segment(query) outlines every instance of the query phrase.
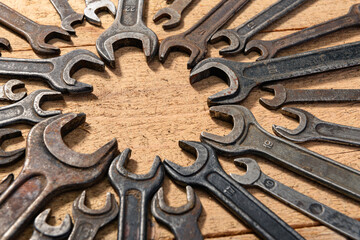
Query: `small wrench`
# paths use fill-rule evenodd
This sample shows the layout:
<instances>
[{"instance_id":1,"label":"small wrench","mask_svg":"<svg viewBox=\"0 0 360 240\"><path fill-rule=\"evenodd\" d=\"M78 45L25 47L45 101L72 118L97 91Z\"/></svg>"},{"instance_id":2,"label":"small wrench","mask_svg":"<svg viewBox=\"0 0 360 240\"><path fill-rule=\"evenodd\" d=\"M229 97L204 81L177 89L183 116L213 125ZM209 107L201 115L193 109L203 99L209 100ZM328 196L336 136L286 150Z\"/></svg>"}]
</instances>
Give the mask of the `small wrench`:
<instances>
[{"instance_id":1,"label":"small wrench","mask_svg":"<svg viewBox=\"0 0 360 240\"><path fill-rule=\"evenodd\" d=\"M127 171L124 167L129 159L131 154L131 149L125 149L121 154L114 159L110 166L108 174L110 181L120 198L119 226L118 235L118 240L129 239L140 239L147 240L147 229L148 207L152 197L161 186L164 176L164 171L159 156L155 157L153 164L149 173L142 175L138 175Z\"/></svg>"},{"instance_id":2,"label":"small wrench","mask_svg":"<svg viewBox=\"0 0 360 240\"><path fill-rule=\"evenodd\" d=\"M255 160L248 158L242 158L238 159L235 159L235 165L246 169L246 173L244 175L230 174L232 178L242 186L257 187L263 190L276 198L308 216L322 223L332 229L352 239L360 239L360 222L345 215L323 204L288 187L264 174Z\"/></svg>"},{"instance_id":3,"label":"small wrench","mask_svg":"<svg viewBox=\"0 0 360 240\"><path fill-rule=\"evenodd\" d=\"M342 29L354 26L360 26L360 4L356 4L352 6L347 14L341 17L313 26L283 37L278 39L269 41L259 40L253 40L249 42L246 46L245 51L246 54L252 51L257 51L262 55L256 60L260 61L261 60L273 58L280 50L288 48L308 41Z\"/></svg>"},{"instance_id":4,"label":"small wrench","mask_svg":"<svg viewBox=\"0 0 360 240\"><path fill-rule=\"evenodd\" d=\"M197 221L201 214L202 210L202 206L200 200L196 195L192 187L186 185L187 197L188 202L184 205L179 207L174 207L168 206L165 202L163 194L163 188L161 187L155 195L152 200L151 208L152 214L156 220L171 229L172 232L175 236L175 240L202 240L203 238L198 225Z\"/></svg>"},{"instance_id":5,"label":"small wrench","mask_svg":"<svg viewBox=\"0 0 360 240\"><path fill-rule=\"evenodd\" d=\"M4 38L0 38L0 47L9 51L11 50L11 46L9 41L8 40ZM0 55L1 57L1 52Z\"/></svg>"},{"instance_id":6,"label":"small wrench","mask_svg":"<svg viewBox=\"0 0 360 240\"><path fill-rule=\"evenodd\" d=\"M360 172L350 167L344 165L331 159L309 150L291 142L270 134L260 126L249 109L238 105L228 105L224 106L216 106L210 108L210 113L212 117L218 118L228 122L233 122L234 126L230 134L223 136L218 136L205 132L201 133L201 141L205 142L216 149L220 154L228 156L237 156L249 153L259 155L303 176L311 179L323 185L348 196L358 201L360 200Z\"/></svg>"},{"instance_id":7,"label":"small wrench","mask_svg":"<svg viewBox=\"0 0 360 240\"><path fill-rule=\"evenodd\" d=\"M251 37L255 35L263 29L270 25L274 22L293 10L308 0L280 0L269 7L248 21L237 27L233 29L224 29L217 32L213 35L210 41L213 44L222 41L226 41L231 45L218 51L220 54L226 56L234 55L238 54L243 51L246 44Z\"/></svg>"},{"instance_id":8,"label":"small wrench","mask_svg":"<svg viewBox=\"0 0 360 240\"><path fill-rule=\"evenodd\" d=\"M113 194L107 192L106 201L106 205L101 209L92 210L85 206L85 201L86 191L83 191L81 195L74 201L73 206L72 213L74 220L74 227L72 232L68 240L90 240L94 239L99 229L115 219L119 211L119 207L117 203Z\"/></svg>"},{"instance_id":9,"label":"small wrench","mask_svg":"<svg viewBox=\"0 0 360 240\"><path fill-rule=\"evenodd\" d=\"M151 29L146 26L142 19L143 16L144 0L119 0L117 10L116 17L113 24L104 32L99 37L96 42L96 47L99 54L111 67L115 68L115 58L114 51L124 45L134 45L141 48L140 42L142 43L142 47L148 62L151 61L156 54L158 49L158 37Z\"/></svg>"},{"instance_id":10,"label":"small wrench","mask_svg":"<svg viewBox=\"0 0 360 240\"><path fill-rule=\"evenodd\" d=\"M14 180L14 176L11 172L11 174L8 174L5 178L4 177L0 183L0 197L2 193L5 192L6 189L11 185Z\"/></svg>"},{"instance_id":11,"label":"small wrench","mask_svg":"<svg viewBox=\"0 0 360 240\"><path fill-rule=\"evenodd\" d=\"M72 26L76 24L79 24L83 22L84 16L83 14L76 13L72 8L68 2L68 0L50 0L50 1L60 16L62 22L61 25L62 28L71 34L75 34L75 30Z\"/></svg>"},{"instance_id":12,"label":"small wrench","mask_svg":"<svg viewBox=\"0 0 360 240\"><path fill-rule=\"evenodd\" d=\"M22 88L26 85L21 81L17 80L10 80L5 83L5 84L0 86L0 100L6 100L16 102L26 97L27 93L25 92L14 93L13 90L15 89Z\"/></svg>"},{"instance_id":13,"label":"small wrench","mask_svg":"<svg viewBox=\"0 0 360 240\"><path fill-rule=\"evenodd\" d=\"M116 13L116 8L113 2L109 0L85 0L86 7L84 11L84 14L87 21L92 24L99 26L101 26L101 21L97 14L98 13L102 11L107 11L113 15L114 17Z\"/></svg>"},{"instance_id":14,"label":"small wrench","mask_svg":"<svg viewBox=\"0 0 360 240\"><path fill-rule=\"evenodd\" d=\"M25 148L21 148L16 150L10 151L9 152L5 151L1 148L0 149L0 166L3 166L11 164L23 158L25 153ZM13 129L7 128L0 128L0 145L6 140L11 139L22 136L22 134L20 130Z\"/></svg>"},{"instance_id":15,"label":"small wrench","mask_svg":"<svg viewBox=\"0 0 360 240\"><path fill-rule=\"evenodd\" d=\"M214 150L209 146L203 143L188 141L180 141L179 146L186 151L198 157L192 166L184 167L180 166L168 160L163 163L167 174L177 182L182 185L198 186L204 188L233 213L236 217L242 221L256 233L261 239L303 239L299 234L276 215L231 178L222 168Z\"/></svg>"},{"instance_id":16,"label":"small wrench","mask_svg":"<svg viewBox=\"0 0 360 240\"><path fill-rule=\"evenodd\" d=\"M207 53L207 44L212 35L225 24L243 7L250 1L248 0L222 0L200 20L188 30L180 34L168 37L161 42L159 52L159 60L164 63L171 50L184 51L191 54L186 68L191 69L199 62L204 59Z\"/></svg>"}]
</instances>

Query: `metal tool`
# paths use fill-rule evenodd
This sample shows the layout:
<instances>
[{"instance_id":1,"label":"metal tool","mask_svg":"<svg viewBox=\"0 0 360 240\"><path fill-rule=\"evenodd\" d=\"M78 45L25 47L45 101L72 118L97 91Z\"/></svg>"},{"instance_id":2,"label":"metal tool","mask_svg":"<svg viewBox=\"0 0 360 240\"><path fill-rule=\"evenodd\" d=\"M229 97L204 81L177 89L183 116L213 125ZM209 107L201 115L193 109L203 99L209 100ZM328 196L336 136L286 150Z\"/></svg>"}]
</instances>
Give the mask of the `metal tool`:
<instances>
[{"instance_id":1,"label":"metal tool","mask_svg":"<svg viewBox=\"0 0 360 240\"><path fill-rule=\"evenodd\" d=\"M5 49L9 51L11 50L11 46L9 41L8 40L4 38L0 38L0 48L1 48ZM0 55L1 57L1 52Z\"/></svg>"},{"instance_id":2,"label":"metal tool","mask_svg":"<svg viewBox=\"0 0 360 240\"><path fill-rule=\"evenodd\" d=\"M360 200L360 172L350 167L344 165L331 159L309 150L291 142L270 134L260 126L249 109L238 105L228 105L224 106L217 106L209 108L211 116L225 121L234 123L234 127L230 134L223 136L219 136L204 132L201 135L201 141L205 142L216 149L220 154L228 156L237 156L250 153L265 157L267 159L271 160L280 165L305 177L309 178L323 185L348 196L358 201Z\"/></svg>"},{"instance_id":3,"label":"metal tool","mask_svg":"<svg viewBox=\"0 0 360 240\"><path fill-rule=\"evenodd\" d=\"M68 213L65 217L61 225L57 226L53 226L49 225L46 221L48 217L51 210L50 207L42 212L35 218L34 223L34 230L30 240L62 240L67 239L70 233L73 226L70 215Z\"/></svg>"},{"instance_id":4,"label":"metal tool","mask_svg":"<svg viewBox=\"0 0 360 240\"><path fill-rule=\"evenodd\" d=\"M277 20L293 10L308 0L280 0L269 7L248 21L237 27L233 29L224 29L217 32L213 35L210 41L212 44L217 42L224 41L228 42L230 46L224 48L219 51L220 54L227 56L239 54L244 49L246 44L251 37L255 35L263 29L267 27Z\"/></svg>"},{"instance_id":5,"label":"metal tool","mask_svg":"<svg viewBox=\"0 0 360 240\"><path fill-rule=\"evenodd\" d=\"M211 147L203 143L188 141L179 141L179 146L186 151L194 155L197 155L197 159L193 165L185 167L180 166L166 159L163 164L168 175L181 185L186 185L202 187L219 201L237 217L255 232L261 239L303 239L298 233L284 222L276 215L237 183L228 175L224 172L214 151Z\"/></svg>"},{"instance_id":6,"label":"metal tool","mask_svg":"<svg viewBox=\"0 0 360 240\"><path fill-rule=\"evenodd\" d=\"M181 15L184 10L188 7L193 0L175 0L172 4L165 8L161 9L154 15L153 20L154 22L158 22L160 19L165 18L169 18L169 21L168 21L162 25L163 29L169 29L174 28L180 25L181 21Z\"/></svg>"},{"instance_id":7,"label":"metal tool","mask_svg":"<svg viewBox=\"0 0 360 240\"><path fill-rule=\"evenodd\" d=\"M28 41L35 53L40 54L60 54L60 49L52 45L45 43L54 38L58 38L66 41L70 41L70 36L67 32L60 28L56 26L45 25L41 25L33 21L22 15L13 9L10 8L1 2L0 3L0 24L10 29L26 39Z\"/></svg>"},{"instance_id":8,"label":"metal tool","mask_svg":"<svg viewBox=\"0 0 360 240\"><path fill-rule=\"evenodd\" d=\"M106 204L103 208L94 210L89 208L85 206L85 201L86 191L83 191L81 195L74 201L73 206L72 212L74 220L74 227L72 232L68 240L90 240L94 239L99 229L115 219L118 214L119 210L119 206L116 202L114 195L108 192L106 198Z\"/></svg>"},{"instance_id":9,"label":"metal tool","mask_svg":"<svg viewBox=\"0 0 360 240\"><path fill-rule=\"evenodd\" d=\"M21 77L22 78L32 78L45 80L53 89L65 93L83 93L92 92L93 88L91 85L77 81L71 77L77 70L85 67L99 71L104 71L104 63L93 53L87 50L80 49L78 50L74 50L64 55L58 57L47 59L32 59L0 58L0 75Z\"/></svg>"},{"instance_id":10,"label":"metal tool","mask_svg":"<svg viewBox=\"0 0 360 240\"><path fill-rule=\"evenodd\" d=\"M206 56L207 52L207 44L213 34L219 29L244 6L250 0L221 0L215 7L208 12L205 16L189 29L183 33L166 38L161 42L159 52L159 60L164 63L171 50L184 51L191 54L187 66L188 70L192 68Z\"/></svg>"},{"instance_id":11,"label":"metal tool","mask_svg":"<svg viewBox=\"0 0 360 240\"><path fill-rule=\"evenodd\" d=\"M146 26L142 19L143 16L144 0L138 0L134 1L128 0L119 0L117 10L116 17L113 24L104 32L99 37L96 42L96 47L99 54L111 67L115 68L115 60L114 51L124 45L134 45L141 48L141 41L143 50L148 62L157 54L158 46L158 39L156 34Z\"/></svg>"},{"instance_id":12,"label":"metal tool","mask_svg":"<svg viewBox=\"0 0 360 240\"><path fill-rule=\"evenodd\" d=\"M5 83L5 84L0 86L0 100L6 100L16 102L24 98L27 94L26 92L22 92L16 93L13 92L14 89L23 88L25 85L22 81L18 80L10 80Z\"/></svg>"},{"instance_id":13,"label":"metal tool","mask_svg":"<svg viewBox=\"0 0 360 240\"><path fill-rule=\"evenodd\" d=\"M165 202L163 194L163 188L161 187L155 195L152 200L151 209L152 214L157 221L163 224L168 227L175 236L175 240L202 240L203 238L198 225L198 218L200 217L202 210L202 206L200 201L196 194L191 186L186 186L187 196L188 201L185 205L178 207L174 207L168 206Z\"/></svg>"},{"instance_id":14,"label":"metal tool","mask_svg":"<svg viewBox=\"0 0 360 240\"><path fill-rule=\"evenodd\" d=\"M84 16L83 14L76 13L72 8L68 2L68 0L50 0L50 1L60 16L62 22L61 25L62 28L71 34L75 34L75 30L72 26L76 24L79 24L83 22Z\"/></svg>"},{"instance_id":15,"label":"metal tool","mask_svg":"<svg viewBox=\"0 0 360 240\"><path fill-rule=\"evenodd\" d=\"M285 57L272 59L259 62L236 62L227 60L220 58L212 58L201 61L192 71L190 77L191 84L197 82L207 77L214 75L218 76L228 83L229 87L222 91L209 97L208 102L209 105L222 104L231 104L238 103L245 99L254 87L269 82L283 80L319 73L360 65L360 42L352 43L328 48Z\"/></svg>"},{"instance_id":16,"label":"metal tool","mask_svg":"<svg viewBox=\"0 0 360 240\"><path fill-rule=\"evenodd\" d=\"M262 55L256 60L260 61L261 60L273 58L280 50L294 46L333 32L346 28L360 25L360 4L356 4L352 6L347 14L341 17L313 26L283 37L278 39L269 41L259 40L252 40L247 44L245 49L245 53L248 53L252 51L257 51Z\"/></svg>"},{"instance_id":17,"label":"metal tool","mask_svg":"<svg viewBox=\"0 0 360 240\"><path fill-rule=\"evenodd\" d=\"M3 166L11 164L23 158L25 153L25 148L21 148L16 150L10 151L4 151L1 147L0 149L0 166ZM7 128L0 128L0 145L6 140L11 139L22 136L22 134L20 130L13 129Z\"/></svg>"},{"instance_id":18,"label":"metal tool","mask_svg":"<svg viewBox=\"0 0 360 240\"><path fill-rule=\"evenodd\" d=\"M0 197L2 193L11 185L14 180L14 176L11 172L11 174L8 174L5 178L4 177L0 183Z\"/></svg>"},{"instance_id":19,"label":"metal tool","mask_svg":"<svg viewBox=\"0 0 360 240\"><path fill-rule=\"evenodd\" d=\"M120 203L118 240L129 239L140 239L147 240L147 228L148 208L152 197L161 186L164 176L164 171L159 156L155 157L153 164L149 173L142 175L138 175L130 172L125 169L125 166L131 154L131 149L125 149L122 153L113 160L109 169L108 174L110 181L120 198Z\"/></svg>"},{"instance_id":20,"label":"metal tool","mask_svg":"<svg viewBox=\"0 0 360 240\"><path fill-rule=\"evenodd\" d=\"M98 13L102 11L106 11L110 13L114 16L115 16L116 12L116 8L114 3L112 1L108 0L85 0L86 8L85 6L84 14L87 21L92 24L99 26L101 26L101 21L97 14Z\"/></svg>"},{"instance_id":21,"label":"metal tool","mask_svg":"<svg viewBox=\"0 0 360 240\"><path fill-rule=\"evenodd\" d=\"M276 198L308 216L322 223L332 229L352 239L360 239L360 222L345 215L323 204L288 187L264 174L255 160L248 158L241 158L239 159L235 159L235 165L246 169L246 173L244 175L230 174L235 181L244 186L255 187L261 188L263 190Z\"/></svg>"},{"instance_id":22,"label":"metal tool","mask_svg":"<svg viewBox=\"0 0 360 240\"><path fill-rule=\"evenodd\" d=\"M77 189L90 186L105 175L109 165L117 152L117 141L114 139L95 152L90 154L78 153L72 150L63 142L62 137L80 125L85 122L85 114L79 114L70 113L46 119L35 126L30 130L27 138L26 155L24 166L19 175L6 191L0 197L0 239L6 240L14 238L16 234L20 233L26 225L52 197L72 189Z\"/></svg>"}]
</instances>

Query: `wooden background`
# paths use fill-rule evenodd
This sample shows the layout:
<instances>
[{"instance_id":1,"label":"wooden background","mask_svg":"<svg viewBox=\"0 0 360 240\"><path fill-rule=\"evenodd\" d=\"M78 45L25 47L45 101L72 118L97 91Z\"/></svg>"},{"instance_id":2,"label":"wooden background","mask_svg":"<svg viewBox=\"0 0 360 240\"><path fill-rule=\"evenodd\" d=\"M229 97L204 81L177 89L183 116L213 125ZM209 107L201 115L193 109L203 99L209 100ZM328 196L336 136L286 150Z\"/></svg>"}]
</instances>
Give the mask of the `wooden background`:
<instances>
[{"instance_id":1,"label":"wooden background","mask_svg":"<svg viewBox=\"0 0 360 240\"><path fill-rule=\"evenodd\" d=\"M232 129L230 125L210 118L206 101L207 97L225 88L225 83L217 77L211 77L192 86L189 83L189 71L185 68L189 57L184 53L172 52L164 65L156 59L147 65L142 50L134 47L124 47L116 51L116 69L108 69L102 73L91 70L83 69L75 74L75 79L94 85L93 94L70 96L65 96L64 101L47 102L43 105L43 109L60 109L64 112L85 112L88 116L85 124L64 138L66 143L74 150L86 153L92 152L114 137L118 140L120 150L130 147L133 151L132 158L127 169L136 173L147 173L156 154L184 166L192 164L194 159L182 152L178 146L178 140L199 140L200 131L206 131L218 134L226 134ZM352 5L359 2L355 0L309 0L309 1L253 38L260 39L273 39L345 14ZM360 208L358 203L260 158L256 158L265 174L349 216L360 220ZM202 233L206 239L256 239L255 235L204 191L196 189L204 208L198 223ZM259 190L249 189L254 195L307 239L342 239L340 235L270 197ZM174 30L165 32L161 26L153 23L152 16L160 9L167 6L164 0L147 1L144 12L146 24L157 33L160 41L167 37L184 31L190 27L213 7L219 1L207 0L196 0L186 12L183 24ZM358 88L360 80L359 66L349 69L316 75L283 82L288 88ZM342 104L321 104L295 105L311 112L321 119L337 123L360 127L360 104L344 103ZM72 37L72 43L54 39L50 43L60 47L63 54L81 48L96 52L95 43L97 38L113 21L113 16L102 12L101 17L103 27L97 27L85 22L76 26L76 36ZM49 1L21 0L1 0L6 4L41 24L51 24L60 26L60 18ZM259 123L269 132L273 123L294 129L297 125L296 121L283 117L278 111L270 111L259 105L258 98L271 95L256 88L242 104L251 109ZM310 149L354 168L360 171L359 148L324 143L301 144ZM357 28L350 28L281 52L282 56L310 50L352 42L360 40ZM66 214L71 212L72 201L82 192L79 190L66 193L53 199L45 206L52 209L50 224L60 224ZM13 48L13 52L2 51L3 57L26 58L40 58L31 49L27 42L5 28L1 28L1 36L9 39ZM233 29L278 0L253 0L225 26ZM106 192L114 192L108 180L105 179L87 190L88 204L91 208L101 208L104 204ZM176 185L166 178L164 184L166 199L171 206L180 206L186 202L185 189ZM149 239L173 239L173 235L166 229L156 223L153 217L149 217ZM7 151L25 146L25 140L30 127L26 125L16 125L11 127L22 129L24 138L5 142L3 146ZM116 239L118 220L101 228L95 239ZM24 162L23 160L14 165L0 169L0 179L11 172L18 176ZM48 88L47 84L40 81L25 80L26 88L29 93L37 89ZM220 161L226 172L240 173L229 158L220 157ZM217 58L219 49L228 44L223 42L209 46L209 56ZM68 0L76 12L82 12L85 5L83 0ZM252 52L249 56L240 55L230 59L238 61L254 61L258 55ZM28 239L32 232L32 226L28 226L19 239ZM2 84L9 78L0 77Z\"/></svg>"}]
</instances>

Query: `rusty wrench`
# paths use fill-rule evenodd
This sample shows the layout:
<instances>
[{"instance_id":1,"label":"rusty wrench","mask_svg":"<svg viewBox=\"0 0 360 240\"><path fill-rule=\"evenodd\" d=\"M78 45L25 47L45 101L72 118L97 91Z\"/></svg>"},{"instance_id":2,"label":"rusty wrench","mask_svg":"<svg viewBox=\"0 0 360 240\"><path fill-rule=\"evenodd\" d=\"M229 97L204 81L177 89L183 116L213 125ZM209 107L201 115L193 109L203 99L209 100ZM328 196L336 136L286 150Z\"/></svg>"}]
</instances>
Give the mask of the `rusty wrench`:
<instances>
[{"instance_id":1,"label":"rusty wrench","mask_svg":"<svg viewBox=\"0 0 360 240\"><path fill-rule=\"evenodd\" d=\"M72 34L75 34L75 30L72 26L76 24L79 24L83 22L84 16L83 14L76 13L72 8L68 2L68 0L50 0L50 1L60 16L62 22L61 25L62 29L63 29Z\"/></svg>"},{"instance_id":2,"label":"rusty wrench","mask_svg":"<svg viewBox=\"0 0 360 240\"><path fill-rule=\"evenodd\" d=\"M5 151L1 148L0 149L0 166L8 165L13 163L23 158L23 157L25 153L25 148L21 148L16 150L10 151L9 152ZM13 129L7 128L0 128L0 145L6 140L11 139L22 136L22 134L20 130Z\"/></svg>"},{"instance_id":3,"label":"rusty wrench","mask_svg":"<svg viewBox=\"0 0 360 240\"><path fill-rule=\"evenodd\" d=\"M26 92L22 92L16 93L13 92L14 89L22 88L26 85L21 81L17 80L13 79L15 80L10 80L5 83L5 84L0 86L0 100L6 100L16 102L24 98L27 94Z\"/></svg>"},{"instance_id":4,"label":"rusty wrench","mask_svg":"<svg viewBox=\"0 0 360 240\"><path fill-rule=\"evenodd\" d=\"M162 25L163 29L169 29L174 28L180 25L182 12L188 7L193 0L175 0L172 4L167 7L160 9L154 16L152 21L157 22L161 19L166 17L170 19L168 21Z\"/></svg>"},{"instance_id":5,"label":"rusty wrench","mask_svg":"<svg viewBox=\"0 0 360 240\"><path fill-rule=\"evenodd\" d=\"M113 2L109 0L85 0L86 8L85 7L84 13L86 20L92 24L99 26L101 26L101 22L99 17L96 14L101 11L107 11L113 15L114 17L116 13L116 8Z\"/></svg>"},{"instance_id":6,"label":"rusty wrench","mask_svg":"<svg viewBox=\"0 0 360 240\"><path fill-rule=\"evenodd\" d=\"M10 50L11 48L10 42L6 39L4 38L0 38L0 47L7 50ZM1 57L1 52L0 55Z\"/></svg>"},{"instance_id":7,"label":"rusty wrench","mask_svg":"<svg viewBox=\"0 0 360 240\"><path fill-rule=\"evenodd\" d=\"M0 183L0 197L2 193L11 185L14 180L14 176L11 172L11 174L8 174L5 178L4 177Z\"/></svg>"}]
</instances>

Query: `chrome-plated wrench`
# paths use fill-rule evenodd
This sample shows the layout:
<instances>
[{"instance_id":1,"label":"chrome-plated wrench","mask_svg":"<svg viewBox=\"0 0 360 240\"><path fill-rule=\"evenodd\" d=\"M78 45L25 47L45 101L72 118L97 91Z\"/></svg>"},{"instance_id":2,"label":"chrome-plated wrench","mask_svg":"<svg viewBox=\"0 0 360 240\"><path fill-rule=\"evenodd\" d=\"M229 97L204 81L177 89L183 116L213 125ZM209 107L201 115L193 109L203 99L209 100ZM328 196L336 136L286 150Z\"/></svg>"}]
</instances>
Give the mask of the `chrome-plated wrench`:
<instances>
[{"instance_id":1,"label":"chrome-plated wrench","mask_svg":"<svg viewBox=\"0 0 360 240\"><path fill-rule=\"evenodd\" d=\"M101 21L99 17L96 14L102 11L107 11L113 15L114 17L116 14L116 8L114 3L110 0L85 0L86 7L84 11L84 13L86 20L92 24L99 26L101 25Z\"/></svg>"}]
</instances>

